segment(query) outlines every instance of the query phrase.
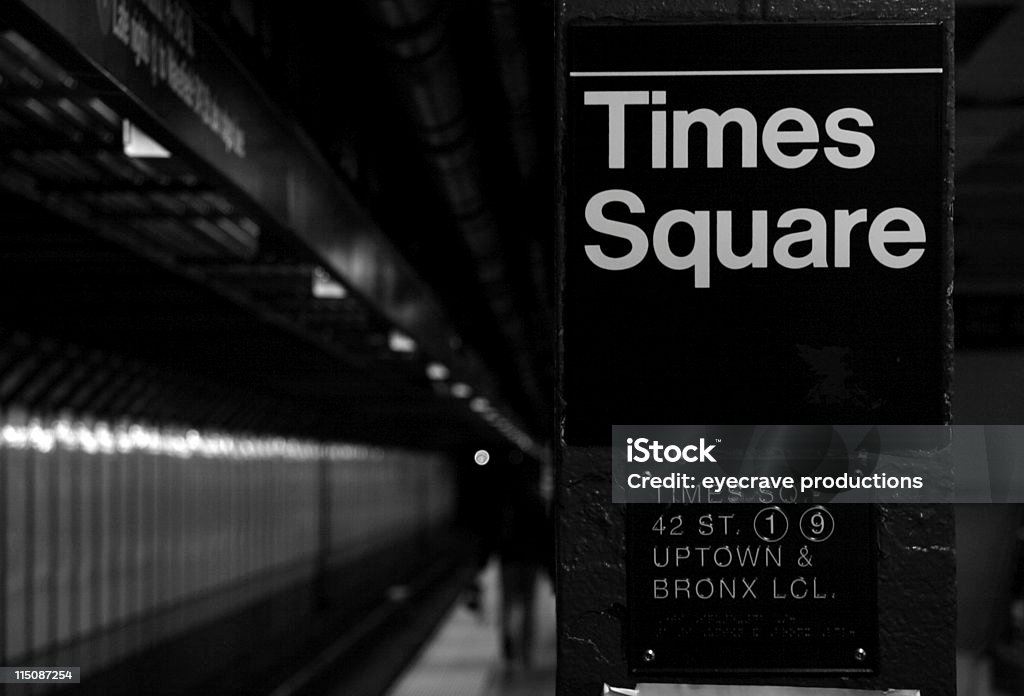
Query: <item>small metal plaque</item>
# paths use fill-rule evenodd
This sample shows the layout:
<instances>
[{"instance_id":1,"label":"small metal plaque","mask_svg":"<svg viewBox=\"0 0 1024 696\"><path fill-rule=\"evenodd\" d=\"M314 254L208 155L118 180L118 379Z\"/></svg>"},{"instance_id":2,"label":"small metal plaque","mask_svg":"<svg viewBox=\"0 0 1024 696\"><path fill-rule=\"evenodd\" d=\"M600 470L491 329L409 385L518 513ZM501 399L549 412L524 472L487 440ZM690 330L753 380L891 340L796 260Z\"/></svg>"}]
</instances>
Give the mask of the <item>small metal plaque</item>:
<instances>
[{"instance_id":1,"label":"small metal plaque","mask_svg":"<svg viewBox=\"0 0 1024 696\"><path fill-rule=\"evenodd\" d=\"M749 673L870 673L876 668L877 630L874 512L869 505L743 504L636 504L628 506L628 658L632 675L657 681L688 673L744 672Z\"/></svg>"}]
</instances>

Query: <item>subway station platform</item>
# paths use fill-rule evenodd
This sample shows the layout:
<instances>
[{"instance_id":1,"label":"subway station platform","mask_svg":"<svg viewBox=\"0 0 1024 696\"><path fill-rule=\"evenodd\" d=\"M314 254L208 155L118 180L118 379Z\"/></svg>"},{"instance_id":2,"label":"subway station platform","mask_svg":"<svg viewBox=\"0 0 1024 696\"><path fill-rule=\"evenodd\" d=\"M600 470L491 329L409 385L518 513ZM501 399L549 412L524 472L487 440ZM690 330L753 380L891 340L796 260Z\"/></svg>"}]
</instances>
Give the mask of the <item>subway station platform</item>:
<instances>
[{"instance_id":1,"label":"subway station platform","mask_svg":"<svg viewBox=\"0 0 1024 696\"><path fill-rule=\"evenodd\" d=\"M2 696L553 696L598 696L604 683L628 683L625 510L610 506L606 443L570 446L564 419L565 355L564 297L566 252L555 229L566 211L555 179L563 168L556 122L566 96L555 89L557 15L577 0L375 0L305 4L276 0L0 0L0 667L78 667L80 683L0 684ZM858 308L870 329L897 304L912 317L928 313L891 289L894 276L846 287L858 267L792 269L798 291L782 297L767 268L715 269L715 284L681 300L675 294L688 268L656 271L674 286L633 305L603 275L584 304L596 313L578 353L596 360L571 378L614 406L653 403L646 392L673 379L697 379L758 416L777 396L733 398L726 386L735 367L772 359L765 342L778 339L799 377L785 386L793 400L846 401L853 411L800 411L823 423L842 412L873 422L872 384L922 368L934 393L955 361L957 393L930 404L973 423L1022 423L1024 383L1024 1L960 0L955 34L937 32L957 73L956 144L957 218L955 295L929 277L912 286L956 305L957 325L938 341L865 332L854 318L832 334L790 340L787 325L847 321L836 309ZM1019 507L960 514L961 538L979 542L961 549L961 696L1024 693L1024 588ZM817 24L906 23L901 4L876 0L738 3L594 0L594 7L626 7L630 24L650 5L700 36L709 20L725 36L739 25L770 24L812 31ZM507 662L501 631L501 557L539 566L532 661ZM867 337L868 357L901 340L915 347L879 377L844 358L851 334ZM679 345L607 329L610 308L630 315L647 306ZM735 352L699 359L693 324L736 329ZM906 549L896 544L917 520L886 526L893 551L935 553L952 569L953 543L925 536ZM667 97L661 87L641 86L629 122L657 124L683 103L643 112ZM728 286L732 270L749 297L765 303L763 331L750 331L736 313L745 303ZM826 280L843 292L815 321L790 322ZM688 175L700 167L657 167L661 133L642 148L645 176ZM942 594L944 617L952 617L953 580L947 579L893 600L891 606ZM723 119L718 136L726 175L746 149ZM605 124L601 120L586 151L604 172ZM601 63L616 49L632 61L633 46L594 42L590 58ZM563 639L557 674L554 575L559 579ZM717 194L767 195L761 183L714 187ZM780 187L810 199L830 178L815 176L808 185ZM630 214L648 228L667 195ZM949 659L929 661L951 673L952 618L943 628ZM609 388L610 368L622 369L632 392ZM836 194L836 206L860 207L852 187ZM831 366L798 359L811 342ZM895 394L916 395L912 382L887 381ZM680 254L688 239L681 224L673 234ZM590 105L588 119L613 113ZM594 420L599 439L611 428Z\"/></svg>"},{"instance_id":2,"label":"subway station platform","mask_svg":"<svg viewBox=\"0 0 1024 696\"><path fill-rule=\"evenodd\" d=\"M446 616L437 633L416 660L401 677L388 696L549 696L555 693L555 608L552 588L546 579L539 579L535 610L536 628L534 656L529 667L505 664L501 653L499 568L493 562L480 576L481 602L478 610L470 609L464 600L456 604Z\"/></svg>"}]
</instances>

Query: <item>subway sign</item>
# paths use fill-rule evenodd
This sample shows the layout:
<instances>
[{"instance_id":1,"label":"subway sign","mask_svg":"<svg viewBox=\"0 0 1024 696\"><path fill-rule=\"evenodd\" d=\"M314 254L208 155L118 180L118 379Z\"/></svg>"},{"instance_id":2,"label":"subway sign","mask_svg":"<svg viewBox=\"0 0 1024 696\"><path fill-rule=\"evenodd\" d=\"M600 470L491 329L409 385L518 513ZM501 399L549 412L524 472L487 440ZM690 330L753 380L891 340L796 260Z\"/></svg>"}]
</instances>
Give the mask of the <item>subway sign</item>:
<instances>
[{"instance_id":1,"label":"subway sign","mask_svg":"<svg viewBox=\"0 0 1024 696\"><path fill-rule=\"evenodd\" d=\"M879 664L873 509L866 505L745 505L629 504L627 518L628 567L626 637L630 673L637 678L661 681L696 673L816 673L861 674L873 672Z\"/></svg>"},{"instance_id":2,"label":"subway sign","mask_svg":"<svg viewBox=\"0 0 1024 696\"><path fill-rule=\"evenodd\" d=\"M787 404L785 422L850 422L850 418L885 422L941 404L941 356L947 284L948 216L944 206L947 131L944 108L948 78L942 26L897 24L577 25L569 29L563 286L565 435L570 445L608 443L612 424L766 420L778 415L772 404Z\"/></svg>"}]
</instances>

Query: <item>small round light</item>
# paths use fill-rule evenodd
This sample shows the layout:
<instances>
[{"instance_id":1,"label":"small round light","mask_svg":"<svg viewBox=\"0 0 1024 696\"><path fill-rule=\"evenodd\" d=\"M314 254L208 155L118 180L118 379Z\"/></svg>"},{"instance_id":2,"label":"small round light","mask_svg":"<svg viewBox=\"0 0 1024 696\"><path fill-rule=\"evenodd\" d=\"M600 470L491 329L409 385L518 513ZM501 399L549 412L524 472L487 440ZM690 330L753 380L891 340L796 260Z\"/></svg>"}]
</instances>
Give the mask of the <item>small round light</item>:
<instances>
[{"instance_id":1,"label":"small round light","mask_svg":"<svg viewBox=\"0 0 1024 696\"><path fill-rule=\"evenodd\" d=\"M426 367L426 374L429 379L435 381L440 381L448 379L450 373L448 368L440 362L430 362Z\"/></svg>"}]
</instances>

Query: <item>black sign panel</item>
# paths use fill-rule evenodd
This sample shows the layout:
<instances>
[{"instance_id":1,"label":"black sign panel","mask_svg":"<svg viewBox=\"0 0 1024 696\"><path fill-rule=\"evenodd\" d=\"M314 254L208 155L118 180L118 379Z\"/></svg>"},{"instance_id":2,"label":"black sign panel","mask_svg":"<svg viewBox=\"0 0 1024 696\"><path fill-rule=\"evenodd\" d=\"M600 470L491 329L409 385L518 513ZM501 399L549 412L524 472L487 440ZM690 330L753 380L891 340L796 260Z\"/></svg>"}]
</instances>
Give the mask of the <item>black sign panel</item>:
<instances>
[{"instance_id":1,"label":"black sign panel","mask_svg":"<svg viewBox=\"0 0 1024 696\"><path fill-rule=\"evenodd\" d=\"M633 504L628 508L628 660L634 676L661 679L688 673L743 672L825 672L852 673L873 671L877 656L873 508L863 505L732 504L710 505L667 505Z\"/></svg>"},{"instance_id":2,"label":"black sign panel","mask_svg":"<svg viewBox=\"0 0 1024 696\"><path fill-rule=\"evenodd\" d=\"M569 27L563 287L565 434L568 445L607 444L613 424L695 422L903 422L910 413L917 422L943 422L942 369L948 221L944 206L946 74L942 26L897 24L583 25Z\"/></svg>"}]
</instances>

